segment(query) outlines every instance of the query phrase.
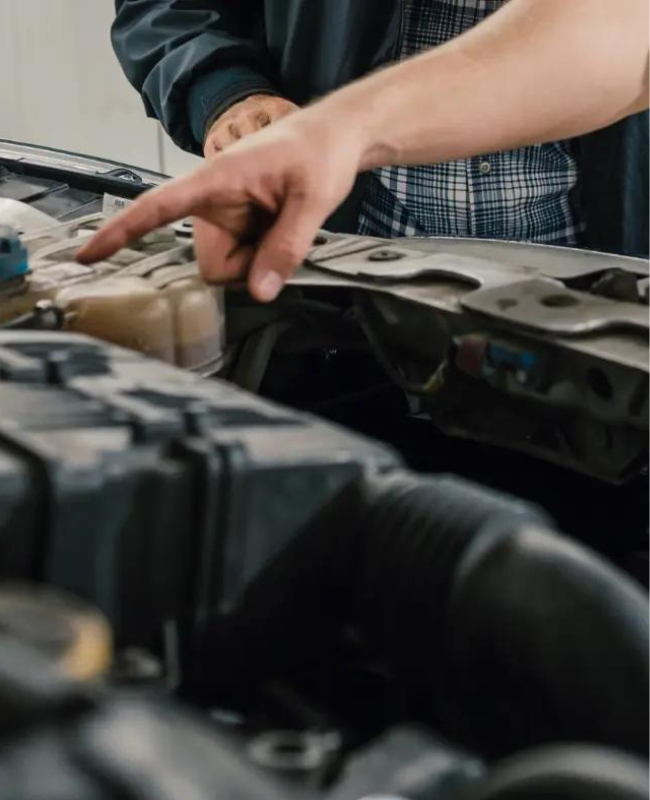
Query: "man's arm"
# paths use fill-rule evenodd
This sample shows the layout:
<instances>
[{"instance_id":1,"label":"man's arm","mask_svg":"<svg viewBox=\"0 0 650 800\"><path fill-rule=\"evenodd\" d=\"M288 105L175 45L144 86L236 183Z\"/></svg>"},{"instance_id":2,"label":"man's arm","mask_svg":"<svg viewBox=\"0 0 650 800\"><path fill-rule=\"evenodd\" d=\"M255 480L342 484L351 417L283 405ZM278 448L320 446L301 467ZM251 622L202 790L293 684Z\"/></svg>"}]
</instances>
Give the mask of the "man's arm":
<instances>
[{"instance_id":1,"label":"man's arm","mask_svg":"<svg viewBox=\"0 0 650 800\"><path fill-rule=\"evenodd\" d=\"M324 102L339 115L348 114L366 143L362 167L400 163L435 163L543 142L561 140L602 128L648 106L648 2L644 0L512 0L481 24L451 42L351 86Z\"/></svg>"},{"instance_id":2,"label":"man's arm","mask_svg":"<svg viewBox=\"0 0 650 800\"><path fill-rule=\"evenodd\" d=\"M116 0L116 15L111 34L114 49L129 81L141 93L148 114L159 119L177 144L191 151L200 152L209 127L220 114L236 103L252 95L272 96L278 93L271 78L263 46L257 40L255 28L263 26L259 0L210 0L181 3L176 0Z\"/></svg>"},{"instance_id":3,"label":"man's arm","mask_svg":"<svg viewBox=\"0 0 650 800\"><path fill-rule=\"evenodd\" d=\"M435 50L360 81L232 146L194 174L170 183L140 197L130 208L109 222L78 255L85 263L103 258L146 232L192 213L196 219L196 252L202 273L207 280L223 281L247 277L251 291L259 300L272 300L305 256L317 230L348 194L358 171L390 163L438 162L583 134L648 107L648 0L512 0L503 8L473 30ZM261 208L270 222L261 235L255 225Z\"/></svg>"}]
</instances>

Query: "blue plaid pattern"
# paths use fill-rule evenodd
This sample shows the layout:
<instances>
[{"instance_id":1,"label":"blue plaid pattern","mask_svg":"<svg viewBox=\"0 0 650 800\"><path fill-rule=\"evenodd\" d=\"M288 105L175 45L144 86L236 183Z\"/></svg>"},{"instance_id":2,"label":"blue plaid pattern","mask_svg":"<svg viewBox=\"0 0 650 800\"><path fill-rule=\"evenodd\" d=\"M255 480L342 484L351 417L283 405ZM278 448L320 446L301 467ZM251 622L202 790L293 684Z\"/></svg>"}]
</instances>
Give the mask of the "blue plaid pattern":
<instances>
[{"instance_id":1,"label":"blue plaid pattern","mask_svg":"<svg viewBox=\"0 0 650 800\"><path fill-rule=\"evenodd\" d=\"M454 236L531 241L567 245L579 245L583 228L577 201L578 167L567 142L558 142L435 165L380 168L368 174L366 192L359 221L359 234L392 238L407 236ZM401 0L403 12L399 58L405 58L455 37L476 24L498 9L506 0Z\"/></svg>"}]
</instances>

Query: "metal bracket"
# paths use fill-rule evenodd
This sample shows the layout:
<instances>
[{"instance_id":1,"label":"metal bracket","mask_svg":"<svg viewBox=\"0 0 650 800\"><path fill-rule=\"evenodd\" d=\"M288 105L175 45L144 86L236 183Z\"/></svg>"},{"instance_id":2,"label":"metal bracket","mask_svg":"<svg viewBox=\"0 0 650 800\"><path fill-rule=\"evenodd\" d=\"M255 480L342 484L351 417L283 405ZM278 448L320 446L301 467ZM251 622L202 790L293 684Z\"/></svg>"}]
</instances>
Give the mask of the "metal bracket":
<instances>
[{"instance_id":1,"label":"metal bracket","mask_svg":"<svg viewBox=\"0 0 650 800\"><path fill-rule=\"evenodd\" d=\"M561 284L550 280L532 279L527 281L514 283L494 289L485 289L467 294L459 301L465 309L531 330L559 335L576 335L615 328L631 328L647 335L649 330L648 313L646 307L567 289Z\"/></svg>"},{"instance_id":2,"label":"metal bracket","mask_svg":"<svg viewBox=\"0 0 650 800\"><path fill-rule=\"evenodd\" d=\"M310 267L344 277L380 283L393 282L407 282L431 278L450 278L467 284L471 288L502 285L512 280L513 270L508 266L481 259L441 253L431 254L395 244L352 237L327 245L310 254L307 261Z\"/></svg>"},{"instance_id":3,"label":"metal bracket","mask_svg":"<svg viewBox=\"0 0 650 800\"><path fill-rule=\"evenodd\" d=\"M495 261L464 254L457 244L448 252L441 252L442 242L434 240L391 242L355 236L340 236L324 233L308 257L307 266L343 278L377 285L396 284L407 285L416 281L425 281L434 287L436 279L456 280L467 285L467 291L457 299L462 308L523 328L543 333L568 336L612 329L629 328L648 334L648 314L645 306L567 289L560 281L597 273L606 267L614 270L622 260L628 271L642 276L649 269L646 261L597 254L596 265L590 254L561 248L553 248L552 257L544 260L545 250L537 246L522 245L517 248L522 260ZM525 266L526 255L537 257L537 266ZM476 242L472 242L471 253L476 253Z\"/></svg>"}]
</instances>

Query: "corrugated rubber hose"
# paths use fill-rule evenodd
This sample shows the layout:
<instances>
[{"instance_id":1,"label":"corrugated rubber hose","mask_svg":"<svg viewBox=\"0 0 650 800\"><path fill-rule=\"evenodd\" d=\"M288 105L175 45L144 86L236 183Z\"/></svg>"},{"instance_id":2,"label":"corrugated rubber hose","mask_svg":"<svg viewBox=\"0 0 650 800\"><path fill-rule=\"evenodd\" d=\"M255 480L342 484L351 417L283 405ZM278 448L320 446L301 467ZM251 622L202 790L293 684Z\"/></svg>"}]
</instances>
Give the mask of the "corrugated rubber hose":
<instances>
[{"instance_id":1,"label":"corrugated rubber hose","mask_svg":"<svg viewBox=\"0 0 650 800\"><path fill-rule=\"evenodd\" d=\"M639 759L620 752L599 748L574 745L562 747L542 748L513 756L496 767L487 777L480 780L470 789L453 796L453 800L648 800L648 767Z\"/></svg>"},{"instance_id":2,"label":"corrugated rubber hose","mask_svg":"<svg viewBox=\"0 0 650 800\"><path fill-rule=\"evenodd\" d=\"M431 704L432 716L443 721L447 733L494 755L542 742L565 740L596 742L648 754L648 608L646 598L626 576L583 547L545 529L544 520L527 507L454 479L400 475L370 480L364 489L358 521L353 602L358 626L406 680L417 687Z\"/></svg>"},{"instance_id":3,"label":"corrugated rubber hose","mask_svg":"<svg viewBox=\"0 0 650 800\"><path fill-rule=\"evenodd\" d=\"M321 659L342 623L352 621L374 655L384 660L419 699L424 719L447 735L493 758L528 746L561 741L592 742L648 755L648 604L642 592L622 573L585 548L553 532L546 517L529 506L453 478L416 476L404 472L365 478L345 492L272 565L250 589L238 614L219 625L213 641L216 667L210 676L244 682L274 671L278 674L309 657Z\"/></svg>"}]
</instances>

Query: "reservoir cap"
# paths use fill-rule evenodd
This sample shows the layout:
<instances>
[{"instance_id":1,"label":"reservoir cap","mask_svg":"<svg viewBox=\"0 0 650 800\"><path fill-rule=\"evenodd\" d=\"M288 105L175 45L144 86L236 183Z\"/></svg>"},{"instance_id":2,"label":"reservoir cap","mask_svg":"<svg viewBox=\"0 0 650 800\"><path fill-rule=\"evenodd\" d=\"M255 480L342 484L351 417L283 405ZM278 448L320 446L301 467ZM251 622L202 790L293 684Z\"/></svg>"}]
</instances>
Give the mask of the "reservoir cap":
<instances>
[{"instance_id":1,"label":"reservoir cap","mask_svg":"<svg viewBox=\"0 0 650 800\"><path fill-rule=\"evenodd\" d=\"M29 272L28 257L27 251L23 245L16 230L9 226L0 225L0 284L4 282L25 276Z\"/></svg>"}]
</instances>

